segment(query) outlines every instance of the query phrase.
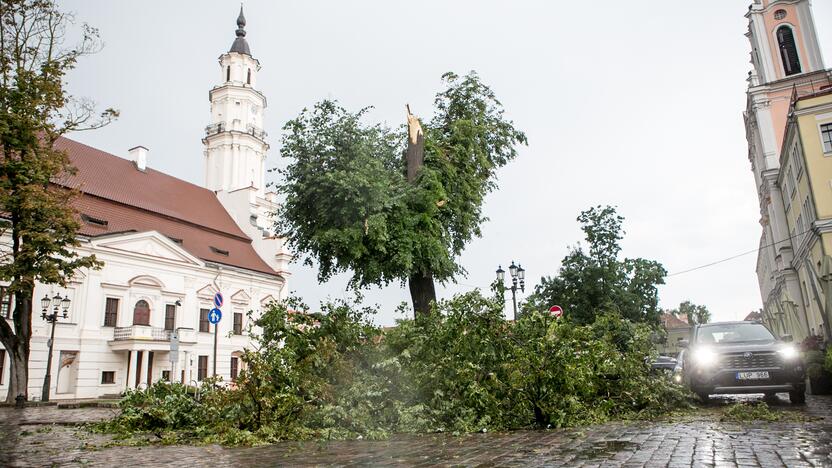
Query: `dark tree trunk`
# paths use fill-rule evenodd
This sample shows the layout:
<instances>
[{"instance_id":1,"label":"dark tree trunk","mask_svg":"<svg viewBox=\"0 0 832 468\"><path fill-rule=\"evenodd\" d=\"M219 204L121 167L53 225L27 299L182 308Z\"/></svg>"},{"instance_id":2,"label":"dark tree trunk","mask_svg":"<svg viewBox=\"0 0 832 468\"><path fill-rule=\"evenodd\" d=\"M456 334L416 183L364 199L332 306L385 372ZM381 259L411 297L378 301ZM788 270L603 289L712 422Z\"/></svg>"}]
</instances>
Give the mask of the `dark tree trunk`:
<instances>
[{"instance_id":1,"label":"dark tree trunk","mask_svg":"<svg viewBox=\"0 0 832 468\"><path fill-rule=\"evenodd\" d=\"M13 313L15 329L11 328L5 320L0 319L0 339L9 356L10 366L10 373L6 402L14 403L17 396L22 394L28 401L28 367L30 351L31 327L31 299L24 293L16 293Z\"/></svg>"},{"instance_id":2,"label":"dark tree trunk","mask_svg":"<svg viewBox=\"0 0 832 468\"><path fill-rule=\"evenodd\" d=\"M419 171L424 162L424 150L425 144L423 131L418 120L410 111L409 105L407 107L408 144L405 156L407 181L412 184L416 182ZM414 309L416 315L430 313L432 303L436 302L436 294L432 273L414 273L409 278L409 287Z\"/></svg>"},{"instance_id":3,"label":"dark tree trunk","mask_svg":"<svg viewBox=\"0 0 832 468\"><path fill-rule=\"evenodd\" d=\"M548 424L547 418L544 414L542 409L535 403L533 408L536 426L540 428L545 428Z\"/></svg>"},{"instance_id":4,"label":"dark tree trunk","mask_svg":"<svg viewBox=\"0 0 832 468\"><path fill-rule=\"evenodd\" d=\"M420 274L418 273L410 276L409 281L409 287L414 309L416 315L430 313L432 303L436 302L436 295L434 283L432 275L428 274Z\"/></svg>"}]
</instances>

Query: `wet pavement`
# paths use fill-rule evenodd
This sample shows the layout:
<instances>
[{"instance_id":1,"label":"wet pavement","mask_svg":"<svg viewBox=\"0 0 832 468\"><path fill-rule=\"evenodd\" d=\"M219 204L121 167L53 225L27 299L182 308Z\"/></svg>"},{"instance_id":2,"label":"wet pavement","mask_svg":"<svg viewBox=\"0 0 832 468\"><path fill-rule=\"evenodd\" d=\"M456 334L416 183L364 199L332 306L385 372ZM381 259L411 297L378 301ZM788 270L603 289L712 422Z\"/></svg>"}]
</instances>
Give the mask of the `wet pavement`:
<instances>
[{"instance_id":1,"label":"wet pavement","mask_svg":"<svg viewBox=\"0 0 832 468\"><path fill-rule=\"evenodd\" d=\"M396 436L384 441L290 442L251 448L225 448L217 446L174 446L106 447L110 436L92 434L74 427L73 423L110 417L114 410L98 408L69 409L45 408L0 408L0 466L111 466L123 464L134 466L297 466L324 465L351 466L471 466L686 467L690 466L791 467L832 466L832 397L809 397L806 406L791 406L782 398L768 402L773 410L792 413L777 422L736 423L719 421L718 408L738 399L718 400L696 416L657 422L621 422L572 429L479 434L456 437L441 434ZM760 399L755 396L742 399Z\"/></svg>"}]
</instances>

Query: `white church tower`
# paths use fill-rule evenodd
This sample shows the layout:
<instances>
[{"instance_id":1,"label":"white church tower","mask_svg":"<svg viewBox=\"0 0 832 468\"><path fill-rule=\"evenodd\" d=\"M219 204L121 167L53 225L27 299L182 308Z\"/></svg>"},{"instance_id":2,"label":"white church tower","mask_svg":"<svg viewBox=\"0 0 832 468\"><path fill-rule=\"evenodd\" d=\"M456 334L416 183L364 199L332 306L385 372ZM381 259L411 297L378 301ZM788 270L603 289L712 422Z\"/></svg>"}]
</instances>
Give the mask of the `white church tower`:
<instances>
[{"instance_id":1,"label":"white church tower","mask_svg":"<svg viewBox=\"0 0 832 468\"><path fill-rule=\"evenodd\" d=\"M206 127L206 135L203 140L205 160L205 186L216 193L220 201L242 229L253 241L255 250L269 265L284 276L288 276L288 261L292 258L285 249L283 240L275 235L273 228L273 216L278 207L275 193L266 191L265 177L267 152L270 147L266 141L267 135L263 128L263 112L267 105L266 97L256 88L260 62L251 55L245 32L246 21L241 7L237 22L236 37L229 51L219 57L220 73L220 83L208 92L211 105L211 124Z\"/></svg>"},{"instance_id":2,"label":"white church tower","mask_svg":"<svg viewBox=\"0 0 832 468\"><path fill-rule=\"evenodd\" d=\"M263 112L267 104L265 96L255 89L260 68L259 61L251 56L250 49L245 37L245 19L241 8L237 23L236 37L229 51L219 57L222 84L213 88L209 93L211 104L211 123L206 129L205 146L206 188L216 191L232 191L253 186L261 197L264 193L265 158L269 145L265 142L266 135L262 128Z\"/></svg>"}]
</instances>

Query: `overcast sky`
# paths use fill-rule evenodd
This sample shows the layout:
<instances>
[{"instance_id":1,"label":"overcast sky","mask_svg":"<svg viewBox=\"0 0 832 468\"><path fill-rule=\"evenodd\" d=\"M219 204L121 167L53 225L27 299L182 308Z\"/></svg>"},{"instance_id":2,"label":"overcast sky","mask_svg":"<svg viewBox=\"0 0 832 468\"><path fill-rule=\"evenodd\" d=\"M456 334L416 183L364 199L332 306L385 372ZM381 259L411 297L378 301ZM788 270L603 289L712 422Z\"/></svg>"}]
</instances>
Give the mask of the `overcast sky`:
<instances>
[{"instance_id":1,"label":"overcast sky","mask_svg":"<svg viewBox=\"0 0 832 468\"><path fill-rule=\"evenodd\" d=\"M742 124L749 54L744 14L751 0L654 1L648 0L575 2L454 0L392 1L251 0L244 3L251 52L262 63L257 87L268 97L264 128L270 135L269 167L281 166L279 140L283 124L320 99L333 97L352 110L373 104L372 119L398 125L404 122L406 102L422 118L429 118L442 72L475 70L492 87L519 129L526 131L530 143L499 175L499 189L486 199L483 237L472 242L460 258L469 276L439 291L442 298L478 287L487 288L498 265L519 261L527 271L527 294L541 276L555 274L569 246L583 239L575 219L580 211L597 204L615 204L626 219L623 255L660 260L671 274L757 248L760 239L759 210ZM209 121L208 90L221 80L217 57L228 50L233 40L239 1L142 1L64 0L63 7L99 29L106 46L99 54L83 59L69 78L71 92L121 110L121 119L104 129L71 135L74 139L124 157L133 145L148 146L150 167L201 185L204 177L202 136ZM755 271L755 253L708 268L670 277L660 291L661 306L672 307L687 299L706 305L717 319L737 319L762 306ZM315 271L294 264L289 286L310 302L345 295L346 276L318 285ZM406 288L396 286L368 291L367 300L384 306L378 322L392 324L395 305L410 298ZM832 64L832 1L816 1L813 8L826 65Z\"/></svg>"}]
</instances>

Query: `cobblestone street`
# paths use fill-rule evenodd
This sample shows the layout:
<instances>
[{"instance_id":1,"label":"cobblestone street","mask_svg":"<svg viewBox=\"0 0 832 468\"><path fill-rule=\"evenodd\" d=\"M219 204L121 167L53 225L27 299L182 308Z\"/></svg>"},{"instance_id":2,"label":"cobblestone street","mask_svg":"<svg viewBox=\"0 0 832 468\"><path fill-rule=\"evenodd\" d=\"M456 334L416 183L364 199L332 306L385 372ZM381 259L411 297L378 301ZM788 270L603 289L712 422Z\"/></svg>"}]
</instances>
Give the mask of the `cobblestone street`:
<instances>
[{"instance_id":1,"label":"cobblestone street","mask_svg":"<svg viewBox=\"0 0 832 468\"><path fill-rule=\"evenodd\" d=\"M832 466L832 397L810 397L805 407L792 407L782 399L769 403L775 411L796 412L808 419L804 422L758 422L745 424L720 422L712 410L700 417L686 418L682 421L616 423L572 429L543 431L521 431L499 434L399 436L383 441L289 442L269 446L248 448L225 448L217 446L184 446L106 447L110 437L84 432L71 424L100 419L114 414L112 409L92 408L82 409L30 408L21 411L0 407L1 438L0 443L0 466L113 466L123 464L134 466L298 466L321 465L431 466L439 465L480 466L670 466L736 466L791 467ZM712 404L711 410L732 400Z\"/></svg>"}]
</instances>

